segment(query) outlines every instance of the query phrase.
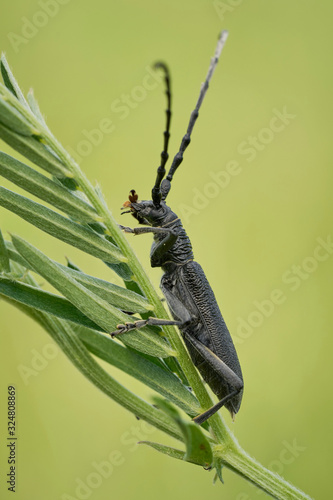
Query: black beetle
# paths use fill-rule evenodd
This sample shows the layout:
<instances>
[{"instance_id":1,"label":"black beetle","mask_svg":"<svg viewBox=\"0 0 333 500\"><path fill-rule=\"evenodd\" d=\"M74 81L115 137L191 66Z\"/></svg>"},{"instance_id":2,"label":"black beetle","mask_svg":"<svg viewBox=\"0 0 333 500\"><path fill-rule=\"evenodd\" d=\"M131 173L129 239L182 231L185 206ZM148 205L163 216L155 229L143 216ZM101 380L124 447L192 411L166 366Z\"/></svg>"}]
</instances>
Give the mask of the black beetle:
<instances>
[{"instance_id":1,"label":"black beetle","mask_svg":"<svg viewBox=\"0 0 333 500\"><path fill-rule=\"evenodd\" d=\"M158 169L156 181L152 191L152 200L140 201L134 190L130 192L129 200L124 205L125 213L131 213L139 223L148 227L134 228L119 226L126 232L136 234L153 233L154 239L150 256L152 267L161 267L164 272L161 281L161 288L175 321L151 318L117 326L118 330L111 335L115 335L148 325L178 325L194 364L220 401L208 410L193 419L200 425L223 406L227 408L233 417L239 411L243 393L243 379L240 364L230 334L222 316L211 287L200 265L194 261L191 243L177 215L166 205L165 200L170 190L173 176L183 159L183 154L189 143L192 130L199 114L199 110L228 34L226 31L222 31L204 83L201 88L200 94L195 108L191 115L187 131L165 179L165 165L168 158L168 144L170 135L171 103L170 80L168 69L164 63L157 63L156 66L164 71L168 104L166 112L166 129L164 133L164 148L161 154L161 164Z\"/></svg>"}]
</instances>

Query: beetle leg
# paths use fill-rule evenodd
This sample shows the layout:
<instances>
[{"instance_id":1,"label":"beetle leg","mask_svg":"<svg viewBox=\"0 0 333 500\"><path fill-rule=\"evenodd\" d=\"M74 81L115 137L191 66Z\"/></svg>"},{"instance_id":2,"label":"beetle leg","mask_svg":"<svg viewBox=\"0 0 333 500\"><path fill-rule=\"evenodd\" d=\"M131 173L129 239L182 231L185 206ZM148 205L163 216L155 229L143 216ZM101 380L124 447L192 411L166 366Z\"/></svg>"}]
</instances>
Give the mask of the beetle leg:
<instances>
[{"instance_id":1,"label":"beetle leg","mask_svg":"<svg viewBox=\"0 0 333 500\"><path fill-rule=\"evenodd\" d=\"M166 236L160 241L156 244L150 257L152 267L161 267L161 259L166 252L169 251L176 241L178 237L178 233L176 229L171 228L153 227L144 227L132 228L119 225L120 229L127 233L137 235L149 233L160 234L165 234Z\"/></svg>"},{"instance_id":2,"label":"beetle leg","mask_svg":"<svg viewBox=\"0 0 333 500\"><path fill-rule=\"evenodd\" d=\"M203 344L196 338L188 333L185 333L186 338L205 360L214 370L217 373L232 387L232 391L216 404L203 413L193 419L196 423L200 424L204 422L215 413L231 399L239 393L243 388L243 382L237 374L232 370L217 356L206 346Z\"/></svg>"},{"instance_id":3,"label":"beetle leg","mask_svg":"<svg viewBox=\"0 0 333 500\"><path fill-rule=\"evenodd\" d=\"M121 324L117 325L117 330L109 334L113 337L117 335L122 334L135 329L139 329L146 326L169 326L174 325L182 327L183 323L182 322L173 320L160 319L152 317L145 320L139 320L132 323L128 322L129 323Z\"/></svg>"},{"instance_id":4,"label":"beetle leg","mask_svg":"<svg viewBox=\"0 0 333 500\"><path fill-rule=\"evenodd\" d=\"M239 393L239 390L234 390L213 406L204 412L193 418L193 421L199 425L200 425L213 415L221 408L231 399Z\"/></svg>"},{"instance_id":5,"label":"beetle leg","mask_svg":"<svg viewBox=\"0 0 333 500\"><path fill-rule=\"evenodd\" d=\"M135 235L137 235L149 233L161 234L161 233L177 235L176 231L172 228L154 227L150 226L144 227L139 227L131 228L126 226L118 225L119 228L123 231L127 233L131 233Z\"/></svg>"},{"instance_id":6,"label":"beetle leg","mask_svg":"<svg viewBox=\"0 0 333 500\"><path fill-rule=\"evenodd\" d=\"M163 227L163 232L167 233L165 237L154 246L150 256L151 266L154 267L160 267L163 261L162 259L166 252L168 252L175 243L178 237L178 234L177 230L169 228L165 228L169 230L167 232ZM157 229L159 228L154 228Z\"/></svg>"}]
</instances>

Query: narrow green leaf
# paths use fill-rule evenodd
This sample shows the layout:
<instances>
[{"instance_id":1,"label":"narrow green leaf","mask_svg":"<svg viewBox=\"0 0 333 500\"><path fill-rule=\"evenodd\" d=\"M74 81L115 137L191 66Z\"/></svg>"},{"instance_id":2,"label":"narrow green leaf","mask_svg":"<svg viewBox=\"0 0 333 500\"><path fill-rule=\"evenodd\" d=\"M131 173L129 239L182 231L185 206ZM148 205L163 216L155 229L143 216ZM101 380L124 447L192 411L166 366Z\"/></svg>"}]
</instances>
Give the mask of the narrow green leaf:
<instances>
[{"instance_id":1,"label":"narrow green leaf","mask_svg":"<svg viewBox=\"0 0 333 500\"><path fill-rule=\"evenodd\" d=\"M87 317L70 302L65 298L21 282L12 280L12 279L0 277L0 294L40 311L48 313L65 320L74 322L78 324L92 329L101 330L101 327Z\"/></svg>"},{"instance_id":2,"label":"narrow green leaf","mask_svg":"<svg viewBox=\"0 0 333 500\"><path fill-rule=\"evenodd\" d=\"M133 276L133 273L128 264L124 263L118 263L114 264L105 262L107 266L113 270L117 275L121 277L124 281L134 283L132 280ZM110 242L114 244L115 244L115 240L109 235L105 235L105 238Z\"/></svg>"},{"instance_id":3,"label":"narrow green leaf","mask_svg":"<svg viewBox=\"0 0 333 500\"><path fill-rule=\"evenodd\" d=\"M144 296L125 288L95 277L86 274L81 271L69 266L65 266L52 260L56 264L70 276L100 297L117 308L132 312L140 313L144 313L148 311L152 311L153 307ZM11 241L6 241L6 249L10 259L29 269L33 268L15 249Z\"/></svg>"},{"instance_id":4,"label":"narrow green leaf","mask_svg":"<svg viewBox=\"0 0 333 500\"><path fill-rule=\"evenodd\" d=\"M37 249L21 238L17 236L12 236L13 243L18 252L26 259L33 269L59 291L74 305L83 313L107 332L111 332L115 330L117 324L135 320L135 319L112 306L72 278L65 270L61 269L58 265ZM149 328L145 327L138 332L133 331L119 337L119 339L125 344L150 355L160 357L167 357L175 354L166 341L157 335L150 332Z\"/></svg>"},{"instance_id":5,"label":"narrow green leaf","mask_svg":"<svg viewBox=\"0 0 333 500\"><path fill-rule=\"evenodd\" d=\"M121 253L119 249L92 231L72 221L48 208L25 197L17 194L5 188L0 187L0 205L15 213L40 229L53 236L85 252L105 261L110 262L125 261L126 259Z\"/></svg>"},{"instance_id":6,"label":"narrow green leaf","mask_svg":"<svg viewBox=\"0 0 333 500\"><path fill-rule=\"evenodd\" d=\"M1 230L0 231L0 272L4 271L5 272L10 273L10 262L8 253L7 249Z\"/></svg>"},{"instance_id":7,"label":"narrow green leaf","mask_svg":"<svg viewBox=\"0 0 333 500\"><path fill-rule=\"evenodd\" d=\"M215 483L218 478L223 485L224 483L224 481L222 475L222 470L224 466L223 463L222 459L219 457L215 456L214 459L213 464L213 468L214 466L216 472L213 482Z\"/></svg>"},{"instance_id":8,"label":"narrow green leaf","mask_svg":"<svg viewBox=\"0 0 333 500\"><path fill-rule=\"evenodd\" d=\"M180 420L180 415L177 409L168 401L164 399L154 395L153 400L156 406L160 408L160 409L169 415L176 421Z\"/></svg>"},{"instance_id":9,"label":"narrow green leaf","mask_svg":"<svg viewBox=\"0 0 333 500\"><path fill-rule=\"evenodd\" d=\"M179 427L183 435L186 448L186 452L184 456L184 460L201 465L206 468L210 468L213 463L213 454L209 440L205 435L201 427L194 423L183 420L177 410L169 402L158 397L153 397L159 407L170 416L172 417Z\"/></svg>"},{"instance_id":10,"label":"narrow green leaf","mask_svg":"<svg viewBox=\"0 0 333 500\"><path fill-rule=\"evenodd\" d=\"M74 328L79 338L92 353L100 358L139 380L171 401L186 412L193 416L197 415L200 410L200 405L196 398L180 381L178 377L131 350L125 348L114 341L110 341L107 337L95 331L92 331L85 328Z\"/></svg>"},{"instance_id":11,"label":"narrow green leaf","mask_svg":"<svg viewBox=\"0 0 333 500\"><path fill-rule=\"evenodd\" d=\"M81 272L82 272L80 268L70 259L67 257L66 256L67 266L70 270L71 269Z\"/></svg>"},{"instance_id":12,"label":"narrow green leaf","mask_svg":"<svg viewBox=\"0 0 333 500\"><path fill-rule=\"evenodd\" d=\"M7 128L0 123L0 138L15 150L44 170L50 173L56 177L73 177L73 175L57 158L51 151L34 136L29 137L21 135Z\"/></svg>"},{"instance_id":13,"label":"narrow green leaf","mask_svg":"<svg viewBox=\"0 0 333 500\"><path fill-rule=\"evenodd\" d=\"M80 191L79 190L79 186L77 182L74 178L75 177L57 177L53 176L55 177L54 180L61 184L64 187L71 191L77 191L78 196L79 195L83 193Z\"/></svg>"},{"instance_id":14,"label":"narrow green leaf","mask_svg":"<svg viewBox=\"0 0 333 500\"><path fill-rule=\"evenodd\" d=\"M138 331L134 331L126 333L127 334L117 336L117 339L127 346L132 348L140 352L148 355L153 357L164 358L171 356L175 356L176 353L167 342L164 338L161 337L157 334L149 327L145 327ZM133 316L128 318L133 321Z\"/></svg>"},{"instance_id":15,"label":"narrow green leaf","mask_svg":"<svg viewBox=\"0 0 333 500\"><path fill-rule=\"evenodd\" d=\"M122 321L126 321L128 317L112 306L89 291L68 274L68 270L63 270L53 261L44 254L24 240L16 236L12 236L13 243L18 252L27 260L30 266L66 297L92 320L99 325L106 331L111 331L115 329L117 322Z\"/></svg>"},{"instance_id":16,"label":"narrow green leaf","mask_svg":"<svg viewBox=\"0 0 333 500\"><path fill-rule=\"evenodd\" d=\"M34 89L30 89L27 95L27 98L30 108L33 113L38 119L42 124L44 127L48 128L46 123L44 117L41 112L37 101L34 95L33 90Z\"/></svg>"},{"instance_id":17,"label":"narrow green leaf","mask_svg":"<svg viewBox=\"0 0 333 500\"><path fill-rule=\"evenodd\" d=\"M211 447L209 442L207 438L204 434L201 428L197 424L193 423L188 423L186 422L183 427L181 425L180 427L183 431L183 435L185 439L186 443L186 453L184 459L189 462L201 464L205 468L211 467L213 460L213 455Z\"/></svg>"},{"instance_id":18,"label":"narrow green leaf","mask_svg":"<svg viewBox=\"0 0 333 500\"><path fill-rule=\"evenodd\" d=\"M24 270L28 269L32 269L29 263L17 252L11 241L9 241L5 240L5 243L8 254L10 260L15 262L24 268Z\"/></svg>"},{"instance_id":19,"label":"narrow green leaf","mask_svg":"<svg viewBox=\"0 0 333 500\"><path fill-rule=\"evenodd\" d=\"M111 263L105 262L106 265L125 281L132 281L133 275L133 273L130 268L126 263Z\"/></svg>"},{"instance_id":20,"label":"narrow green leaf","mask_svg":"<svg viewBox=\"0 0 333 500\"><path fill-rule=\"evenodd\" d=\"M126 288L140 295L143 295L143 293L137 281L131 280L124 280Z\"/></svg>"},{"instance_id":21,"label":"narrow green leaf","mask_svg":"<svg viewBox=\"0 0 333 500\"><path fill-rule=\"evenodd\" d=\"M38 135L38 131L34 129L21 113L20 113L13 107L0 95L0 122L8 128L22 135L27 136Z\"/></svg>"},{"instance_id":22,"label":"narrow green leaf","mask_svg":"<svg viewBox=\"0 0 333 500\"><path fill-rule=\"evenodd\" d=\"M183 371L177 358L173 357L166 359L164 361L170 371L177 374L180 379L185 386L190 387L190 384L185 375Z\"/></svg>"},{"instance_id":23,"label":"narrow green leaf","mask_svg":"<svg viewBox=\"0 0 333 500\"><path fill-rule=\"evenodd\" d=\"M122 309L125 307L126 311L141 313L154 310L152 306L145 297L125 288L106 281L66 267L59 264L58 265L62 268L67 270L68 274L78 281L80 283L100 297L116 307Z\"/></svg>"},{"instance_id":24,"label":"narrow green leaf","mask_svg":"<svg viewBox=\"0 0 333 500\"><path fill-rule=\"evenodd\" d=\"M132 280L133 278L133 273L129 266L125 263L113 264L105 262L105 264L121 277L124 281L133 283L133 287L139 288ZM105 239L111 243L116 245L114 238L110 235L106 234L106 229L104 225L100 222L96 222L88 225L99 234L104 235ZM133 290L136 291L138 290Z\"/></svg>"},{"instance_id":25,"label":"narrow green leaf","mask_svg":"<svg viewBox=\"0 0 333 500\"><path fill-rule=\"evenodd\" d=\"M139 441L138 444L143 444L147 445L164 454L170 456L168 457L175 458L180 460L184 460L185 452L181 450L157 443L149 441Z\"/></svg>"},{"instance_id":26,"label":"narrow green leaf","mask_svg":"<svg viewBox=\"0 0 333 500\"><path fill-rule=\"evenodd\" d=\"M2 53L0 63L1 72L5 85L13 94L24 106L28 107L27 102L18 84L11 71L5 56L6 55Z\"/></svg>"},{"instance_id":27,"label":"narrow green leaf","mask_svg":"<svg viewBox=\"0 0 333 500\"><path fill-rule=\"evenodd\" d=\"M0 151L0 175L1 175L15 184L66 213L73 218L87 222L90 222L97 219L97 214L94 208L90 205L61 185L56 182L37 172L32 168L4 153Z\"/></svg>"}]
</instances>

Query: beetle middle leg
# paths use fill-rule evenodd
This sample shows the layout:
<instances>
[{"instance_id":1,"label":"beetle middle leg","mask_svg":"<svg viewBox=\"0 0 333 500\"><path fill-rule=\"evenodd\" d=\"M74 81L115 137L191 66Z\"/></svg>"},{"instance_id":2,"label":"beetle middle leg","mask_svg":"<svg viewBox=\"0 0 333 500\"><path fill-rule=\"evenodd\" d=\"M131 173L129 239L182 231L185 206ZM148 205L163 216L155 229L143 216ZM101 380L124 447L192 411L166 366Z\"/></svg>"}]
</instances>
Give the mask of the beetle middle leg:
<instances>
[{"instance_id":1,"label":"beetle middle leg","mask_svg":"<svg viewBox=\"0 0 333 500\"><path fill-rule=\"evenodd\" d=\"M117 325L117 330L109 334L113 337L117 335L125 333L135 329L139 329L146 326L175 326L182 327L183 323L179 321L173 320L168 320L151 317L145 320L139 320L131 323L131 322L126 323Z\"/></svg>"},{"instance_id":2,"label":"beetle middle leg","mask_svg":"<svg viewBox=\"0 0 333 500\"><path fill-rule=\"evenodd\" d=\"M181 329L189 325L195 321L188 311L178 298L173 295L164 285L162 289L170 308L177 319L172 320L162 319L151 317L133 322L134 323L119 324L116 331L111 333L110 336L115 336L119 334L125 333L132 330L141 328L145 326L177 326Z\"/></svg>"}]
</instances>

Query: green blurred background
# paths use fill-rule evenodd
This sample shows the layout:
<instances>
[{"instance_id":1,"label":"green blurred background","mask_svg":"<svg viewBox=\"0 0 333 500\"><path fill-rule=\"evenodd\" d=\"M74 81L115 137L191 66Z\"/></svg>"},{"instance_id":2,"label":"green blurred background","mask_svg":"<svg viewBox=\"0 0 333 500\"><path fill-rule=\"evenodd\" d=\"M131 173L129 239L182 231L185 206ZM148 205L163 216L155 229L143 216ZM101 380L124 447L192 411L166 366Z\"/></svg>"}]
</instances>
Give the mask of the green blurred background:
<instances>
[{"instance_id":1,"label":"green blurred background","mask_svg":"<svg viewBox=\"0 0 333 500\"><path fill-rule=\"evenodd\" d=\"M81 156L81 166L92 181L98 181L116 218L120 221L120 207L133 187L143 199L149 197L161 149L165 102L161 85L154 85L146 67L158 59L167 61L172 70L173 106L171 153L176 152L196 100L221 28L229 28L230 36L206 98L182 167L175 177L169 203L182 216L198 260L205 270L236 343L245 379L243 406L233 425L225 409L223 414L244 448L265 465L272 468L316 499L331 499L332 343L332 248L321 245L333 238L331 214L332 170L331 164L332 82L332 4L328 1L280 2L228 0L221 2L203 1L103 1L20 0L4 3L0 20L0 45L24 91L32 86L52 130L64 145ZM94 500L113 498L233 499L244 500L260 498L257 490L226 469L223 484L212 485L212 474L135 444L139 439L167 442L159 432L152 431L97 390L76 371L41 328L8 305L0 301L1 339L0 433L6 433L6 385L16 384L18 397L18 473L16 498L20 500L90 498ZM67 255L86 271L114 281L112 273L93 259L38 231L5 210L0 210L1 229L19 234L61 263ZM150 236L130 240L157 287L161 273L149 267ZM0 497L10 498L4 483L7 471L5 442L0 440ZM149 399L149 390L120 374L119 379ZM115 464L100 481L95 469L112 458ZM112 128L91 136L107 119L113 122ZM272 119L283 112L284 119Z\"/></svg>"}]
</instances>

